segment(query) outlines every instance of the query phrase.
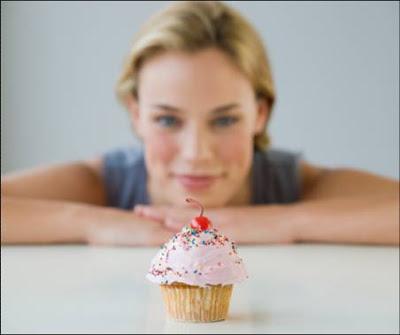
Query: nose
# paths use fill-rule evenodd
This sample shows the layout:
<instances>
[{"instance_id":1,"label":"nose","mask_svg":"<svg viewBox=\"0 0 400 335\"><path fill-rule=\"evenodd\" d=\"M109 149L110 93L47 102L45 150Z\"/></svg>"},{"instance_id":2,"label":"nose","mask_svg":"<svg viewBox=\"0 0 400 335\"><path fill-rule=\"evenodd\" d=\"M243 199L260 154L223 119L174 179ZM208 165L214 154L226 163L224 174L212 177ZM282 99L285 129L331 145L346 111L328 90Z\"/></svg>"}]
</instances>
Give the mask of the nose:
<instances>
[{"instance_id":1,"label":"nose","mask_svg":"<svg viewBox=\"0 0 400 335\"><path fill-rule=\"evenodd\" d=\"M207 130L199 126L194 125L187 128L181 141L181 153L183 158L188 161L205 161L209 160L212 156L212 140L210 134L207 133Z\"/></svg>"}]
</instances>

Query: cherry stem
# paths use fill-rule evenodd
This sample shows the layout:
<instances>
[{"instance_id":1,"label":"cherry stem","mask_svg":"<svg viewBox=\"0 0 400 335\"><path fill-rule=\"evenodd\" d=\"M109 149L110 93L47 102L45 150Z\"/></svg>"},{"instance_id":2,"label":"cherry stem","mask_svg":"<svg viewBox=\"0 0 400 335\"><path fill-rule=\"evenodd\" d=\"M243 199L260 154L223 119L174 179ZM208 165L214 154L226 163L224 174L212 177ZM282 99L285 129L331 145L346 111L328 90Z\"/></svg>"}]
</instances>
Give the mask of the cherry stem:
<instances>
[{"instance_id":1,"label":"cherry stem","mask_svg":"<svg viewBox=\"0 0 400 335\"><path fill-rule=\"evenodd\" d=\"M204 211L204 209L202 205L197 201L191 198L186 198L186 200L185 198L186 202L195 204L197 206L201 209L200 216L202 216Z\"/></svg>"}]
</instances>

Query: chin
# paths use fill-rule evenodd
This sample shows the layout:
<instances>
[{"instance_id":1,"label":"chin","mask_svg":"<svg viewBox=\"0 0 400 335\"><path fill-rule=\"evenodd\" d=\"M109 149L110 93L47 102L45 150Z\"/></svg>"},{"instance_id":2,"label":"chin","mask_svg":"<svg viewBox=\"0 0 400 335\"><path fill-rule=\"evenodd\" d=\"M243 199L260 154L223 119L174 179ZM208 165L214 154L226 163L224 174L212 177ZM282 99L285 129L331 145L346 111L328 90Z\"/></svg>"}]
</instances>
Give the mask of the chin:
<instances>
[{"instance_id":1,"label":"chin","mask_svg":"<svg viewBox=\"0 0 400 335\"><path fill-rule=\"evenodd\" d=\"M201 203L206 208L216 208L225 206L229 202L229 198L225 194L223 195L218 196L213 192L198 193L196 192L194 193L188 192L186 193L181 193L182 195L181 194L182 199L184 199L188 197L195 199Z\"/></svg>"},{"instance_id":2,"label":"chin","mask_svg":"<svg viewBox=\"0 0 400 335\"><path fill-rule=\"evenodd\" d=\"M214 208L226 206L229 202L233 195L234 190L230 190L225 183L218 183L208 188L192 188L194 189L187 188L178 183L174 181L169 186L164 188L164 193L166 201L172 205L179 207L186 206L185 199L189 197L201 202L204 207L209 208Z\"/></svg>"}]
</instances>

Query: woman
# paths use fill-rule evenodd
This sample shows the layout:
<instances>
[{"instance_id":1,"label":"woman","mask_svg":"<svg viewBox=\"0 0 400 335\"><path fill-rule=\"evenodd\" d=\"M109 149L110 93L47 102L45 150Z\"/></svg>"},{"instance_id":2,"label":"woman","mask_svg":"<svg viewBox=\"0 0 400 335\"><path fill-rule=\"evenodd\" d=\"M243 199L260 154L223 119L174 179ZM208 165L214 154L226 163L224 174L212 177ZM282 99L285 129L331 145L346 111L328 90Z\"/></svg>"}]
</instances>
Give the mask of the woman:
<instances>
[{"instance_id":1,"label":"woman","mask_svg":"<svg viewBox=\"0 0 400 335\"><path fill-rule=\"evenodd\" d=\"M274 86L265 50L257 33L235 10L220 2L183 2L174 4L150 19L137 36L117 86L118 96L129 111L134 129L144 145L140 148L120 149L86 161L46 167L4 177L2 181L2 243L82 243L112 245L158 245L164 242L197 212L182 206L186 197L195 198L206 206L207 214L217 227L239 243L279 243L312 242L380 244L399 244L398 182L368 173L349 169L329 169L309 164L293 153L268 149L268 138L265 132L275 99Z\"/></svg>"}]
</instances>

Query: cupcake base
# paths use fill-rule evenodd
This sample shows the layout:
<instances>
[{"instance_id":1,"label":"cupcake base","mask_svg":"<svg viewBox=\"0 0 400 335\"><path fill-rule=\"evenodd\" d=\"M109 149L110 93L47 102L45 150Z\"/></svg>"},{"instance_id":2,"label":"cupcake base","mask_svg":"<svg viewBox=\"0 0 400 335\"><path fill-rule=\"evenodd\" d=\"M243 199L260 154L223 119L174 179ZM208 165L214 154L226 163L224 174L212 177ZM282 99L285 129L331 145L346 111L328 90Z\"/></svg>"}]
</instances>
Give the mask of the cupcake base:
<instances>
[{"instance_id":1,"label":"cupcake base","mask_svg":"<svg viewBox=\"0 0 400 335\"><path fill-rule=\"evenodd\" d=\"M166 310L169 317L170 318L177 321L196 322L212 322L225 320L227 316L232 293L233 285L217 285L206 287L191 286L181 283L175 283L168 285L160 285Z\"/></svg>"}]
</instances>

